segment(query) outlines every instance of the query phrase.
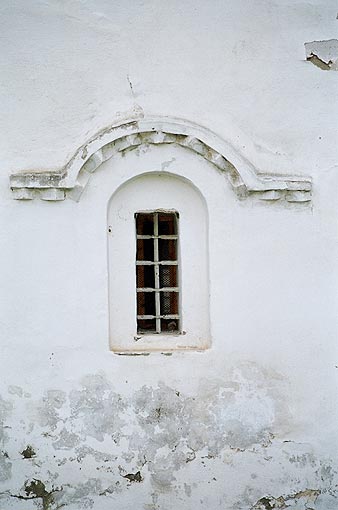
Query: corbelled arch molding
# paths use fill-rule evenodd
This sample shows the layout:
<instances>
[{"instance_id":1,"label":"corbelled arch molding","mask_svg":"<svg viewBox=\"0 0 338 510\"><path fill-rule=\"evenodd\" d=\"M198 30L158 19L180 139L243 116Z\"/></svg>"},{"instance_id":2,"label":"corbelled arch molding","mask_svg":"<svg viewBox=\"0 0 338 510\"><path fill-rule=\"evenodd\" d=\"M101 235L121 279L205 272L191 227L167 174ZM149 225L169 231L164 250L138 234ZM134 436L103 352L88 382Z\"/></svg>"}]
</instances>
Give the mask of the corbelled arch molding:
<instances>
[{"instance_id":1,"label":"corbelled arch molding","mask_svg":"<svg viewBox=\"0 0 338 510\"><path fill-rule=\"evenodd\" d=\"M77 150L68 163L59 171L26 171L14 173L10 177L10 184L15 200L30 200L36 198L49 201L60 201L68 197L78 201L91 176L100 165L117 154L145 144L159 145L164 144L174 144L192 151L207 160L226 176L238 198L256 197L263 201L307 203L311 201L311 179L306 177L276 176L269 174L262 174L227 142L207 128L185 120L167 117L141 117L128 119L112 125L99 132Z\"/></svg>"}]
</instances>

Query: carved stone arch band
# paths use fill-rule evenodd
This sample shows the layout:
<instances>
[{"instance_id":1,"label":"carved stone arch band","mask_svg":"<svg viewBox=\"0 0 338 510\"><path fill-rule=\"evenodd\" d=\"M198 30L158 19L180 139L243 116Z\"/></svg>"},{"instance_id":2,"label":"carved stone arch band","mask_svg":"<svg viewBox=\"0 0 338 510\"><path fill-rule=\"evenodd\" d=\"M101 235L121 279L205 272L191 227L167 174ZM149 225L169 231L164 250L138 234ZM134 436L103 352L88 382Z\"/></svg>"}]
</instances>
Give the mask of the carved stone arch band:
<instances>
[{"instance_id":1,"label":"carved stone arch band","mask_svg":"<svg viewBox=\"0 0 338 510\"><path fill-rule=\"evenodd\" d=\"M238 197L243 198L251 196L268 201L311 202L311 180L307 178L287 176L283 177L266 174L259 174L249 162L234 150L232 146L210 130L196 124L179 119L167 117L135 118L113 125L99 132L85 144L79 148L64 168L58 171L40 171L18 172L10 176L10 185L15 199L22 200L29 200L37 197L49 201L64 200L67 196L78 201L93 172L105 161L109 159L119 152L144 144L175 144L192 151L203 157L224 173Z\"/></svg>"}]
</instances>

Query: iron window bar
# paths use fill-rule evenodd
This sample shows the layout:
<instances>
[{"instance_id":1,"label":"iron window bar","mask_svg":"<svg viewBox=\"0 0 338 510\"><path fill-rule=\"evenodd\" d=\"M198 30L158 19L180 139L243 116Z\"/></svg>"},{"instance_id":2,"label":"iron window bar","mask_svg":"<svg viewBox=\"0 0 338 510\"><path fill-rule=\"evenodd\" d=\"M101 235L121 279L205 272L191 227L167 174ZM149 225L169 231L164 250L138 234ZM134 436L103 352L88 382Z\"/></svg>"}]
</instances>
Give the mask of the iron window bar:
<instances>
[{"instance_id":1,"label":"iron window bar","mask_svg":"<svg viewBox=\"0 0 338 510\"><path fill-rule=\"evenodd\" d=\"M163 261L136 261L136 265L138 266L147 265L173 265L177 266L179 262L170 260L165 260Z\"/></svg>"},{"instance_id":2,"label":"iron window bar","mask_svg":"<svg viewBox=\"0 0 338 510\"><path fill-rule=\"evenodd\" d=\"M169 319L179 319L179 315L177 314L172 314L168 315L137 315L137 318L140 319L151 319L155 318L162 319L160 318Z\"/></svg>"},{"instance_id":3,"label":"iron window bar","mask_svg":"<svg viewBox=\"0 0 338 510\"><path fill-rule=\"evenodd\" d=\"M151 235L137 235L137 239L153 239L157 238L158 239L173 240L177 240L179 236L175 235L157 235L159 236Z\"/></svg>"},{"instance_id":4,"label":"iron window bar","mask_svg":"<svg viewBox=\"0 0 338 510\"><path fill-rule=\"evenodd\" d=\"M175 292L179 292L179 288L177 287L163 287L159 289L148 287L139 287L135 290L137 290L137 292Z\"/></svg>"},{"instance_id":5,"label":"iron window bar","mask_svg":"<svg viewBox=\"0 0 338 510\"><path fill-rule=\"evenodd\" d=\"M178 241L177 222L178 214L174 212L156 211L147 213L135 213L137 247L136 268L141 269L136 271L137 283L136 287L137 303L137 317L138 333L178 332L180 316L178 312L179 289L178 284L178 270L177 249ZM167 225L169 233L159 232L160 226L163 230L163 225ZM155 321L154 324L143 324L139 321ZM139 280L147 285L138 285ZM176 283L176 285L165 286L165 284ZM167 245L158 246L161 241ZM172 259L167 261L164 255ZM146 234L141 230L147 229ZM144 260L145 257L152 260ZM170 320L167 324L164 320ZM149 268L146 274L146 267Z\"/></svg>"}]
</instances>

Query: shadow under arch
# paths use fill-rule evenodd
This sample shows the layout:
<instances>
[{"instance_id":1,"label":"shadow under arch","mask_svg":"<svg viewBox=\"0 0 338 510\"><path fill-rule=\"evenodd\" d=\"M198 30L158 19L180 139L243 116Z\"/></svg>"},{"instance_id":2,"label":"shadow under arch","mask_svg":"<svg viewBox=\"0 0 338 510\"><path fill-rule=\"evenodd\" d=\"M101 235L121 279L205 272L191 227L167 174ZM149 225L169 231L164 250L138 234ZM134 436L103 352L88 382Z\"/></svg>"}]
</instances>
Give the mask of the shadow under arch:
<instances>
[{"instance_id":1,"label":"shadow under arch","mask_svg":"<svg viewBox=\"0 0 338 510\"><path fill-rule=\"evenodd\" d=\"M204 205L206 212L208 218L208 204L203 192L197 184L191 179L181 174L176 171L164 170L159 171L157 170L150 170L148 171L142 171L139 173L128 178L119 185L116 188L108 200L107 205L107 210L109 209L110 205L113 200L115 195L122 191L125 187L130 185L132 182L143 179L149 177L159 177L163 176L175 179L190 186L199 196Z\"/></svg>"}]
</instances>

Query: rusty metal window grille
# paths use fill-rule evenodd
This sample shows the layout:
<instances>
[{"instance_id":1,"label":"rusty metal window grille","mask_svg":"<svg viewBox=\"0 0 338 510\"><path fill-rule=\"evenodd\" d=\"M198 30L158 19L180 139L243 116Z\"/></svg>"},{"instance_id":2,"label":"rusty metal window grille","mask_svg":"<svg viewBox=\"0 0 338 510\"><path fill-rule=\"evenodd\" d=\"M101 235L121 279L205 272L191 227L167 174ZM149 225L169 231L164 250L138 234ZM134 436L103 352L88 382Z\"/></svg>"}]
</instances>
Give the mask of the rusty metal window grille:
<instances>
[{"instance_id":1,"label":"rusty metal window grille","mask_svg":"<svg viewBox=\"0 0 338 510\"><path fill-rule=\"evenodd\" d=\"M179 297L178 237L178 212L172 212L155 211L155 212L135 213L136 227L136 285L137 307L137 333L142 334L176 333L180 332Z\"/></svg>"}]
</instances>

